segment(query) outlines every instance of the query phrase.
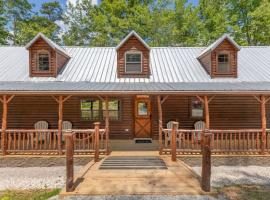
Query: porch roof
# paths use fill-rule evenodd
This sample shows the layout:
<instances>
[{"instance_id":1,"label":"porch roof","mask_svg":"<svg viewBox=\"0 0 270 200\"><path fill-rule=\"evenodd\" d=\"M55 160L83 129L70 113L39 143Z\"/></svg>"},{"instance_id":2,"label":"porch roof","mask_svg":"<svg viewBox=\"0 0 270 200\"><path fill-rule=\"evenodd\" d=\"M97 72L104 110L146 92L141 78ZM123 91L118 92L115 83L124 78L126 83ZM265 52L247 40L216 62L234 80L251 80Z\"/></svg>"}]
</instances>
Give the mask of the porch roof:
<instances>
[{"instance_id":1,"label":"porch roof","mask_svg":"<svg viewBox=\"0 0 270 200\"><path fill-rule=\"evenodd\" d=\"M32 82L2 82L0 85L0 93L12 92L35 93L76 93L80 94L95 93L114 93L118 94L125 93L189 93L195 92L202 93L241 93L245 94L260 93L270 93L270 82L243 83L100 83L78 82L37 82L33 84Z\"/></svg>"},{"instance_id":2,"label":"porch roof","mask_svg":"<svg viewBox=\"0 0 270 200\"><path fill-rule=\"evenodd\" d=\"M150 65L151 73L150 78L117 78L117 54L114 47L101 47L97 48L85 47L64 47L65 50L71 57L68 63L56 78L52 77L29 77L29 52L23 47L0 47L0 91L81 91L88 92L102 91L106 92L136 91L159 92L204 91L270 91L270 47L242 47L238 55L238 78L211 78L201 65L197 58L205 49L201 47L157 47L151 48L150 55Z\"/></svg>"}]
</instances>

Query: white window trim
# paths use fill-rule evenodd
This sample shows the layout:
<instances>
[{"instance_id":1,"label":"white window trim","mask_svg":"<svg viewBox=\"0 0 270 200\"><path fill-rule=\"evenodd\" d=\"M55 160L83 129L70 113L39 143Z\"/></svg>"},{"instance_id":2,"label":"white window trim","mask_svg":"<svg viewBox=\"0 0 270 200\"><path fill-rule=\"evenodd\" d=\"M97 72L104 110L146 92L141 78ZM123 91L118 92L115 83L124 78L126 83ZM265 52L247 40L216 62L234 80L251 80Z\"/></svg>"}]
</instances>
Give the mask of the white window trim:
<instances>
[{"instance_id":1,"label":"white window trim","mask_svg":"<svg viewBox=\"0 0 270 200\"><path fill-rule=\"evenodd\" d=\"M51 62L50 64L51 58L51 56L49 51L45 50L41 50L37 52L36 57L36 71L40 73L48 73L50 71L51 67ZM49 69L47 70L39 70L39 54L48 54L49 60Z\"/></svg>"},{"instance_id":2,"label":"white window trim","mask_svg":"<svg viewBox=\"0 0 270 200\"><path fill-rule=\"evenodd\" d=\"M143 55L141 51L129 51L125 52L125 73L130 74L135 74L133 73L139 74L143 72L142 67L143 59ZM128 71L127 73L126 66L126 59L127 61L126 56L128 54L140 54L141 56L141 66L140 70L141 68L140 72L136 71Z\"/></svg>"},{"instance_id":3,"label":"white window trim","mask_svg":"<svg viewBox=\"0 0 270 200\"><path fill-rule=\"evenodd\" d=\"M231 74L232 72L231 60L231 56L229 51L221 51L219 52L218 52L217 56L216 60L217 59L216 69L216 73L219 74ZM219 64L219 60L218 62L219 55L223 55L226 54L228 55L228 62L230 70L230 72L219 72L218 70Z\"/></svg>"}]
</instances>

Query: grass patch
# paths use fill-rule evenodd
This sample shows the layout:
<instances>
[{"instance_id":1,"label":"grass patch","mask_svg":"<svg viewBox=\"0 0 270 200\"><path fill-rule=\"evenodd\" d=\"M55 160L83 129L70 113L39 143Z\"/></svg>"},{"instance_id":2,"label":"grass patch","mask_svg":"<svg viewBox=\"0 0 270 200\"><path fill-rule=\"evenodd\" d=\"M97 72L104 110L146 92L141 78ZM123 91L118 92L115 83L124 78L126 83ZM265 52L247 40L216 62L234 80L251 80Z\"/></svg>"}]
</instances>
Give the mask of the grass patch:
<instances>
[{"instance_id":1,"label":"grass patch","mask_svg":"<svg viewBox=\"0 0 270 200\"><path fill-rule=\"evenodd\" d=\"M220 194L224 195L227 198L231 200L270 200L270 186L250 185L237 185L233 186L228 186L220 188L217 188L217 192Z\"/></svg>"},{"instance_id":2,"label":"grass patch","mask_svg":"<svg viewBox=\"0 0 270 200\"><path fill-rule=\"evenodd\" d=\"M61 189L48 189L44 190L7 190L0 192L0 200L46 200L51 197L56 195L59 194L60 190Z\"/></svg>"}]
</instances>

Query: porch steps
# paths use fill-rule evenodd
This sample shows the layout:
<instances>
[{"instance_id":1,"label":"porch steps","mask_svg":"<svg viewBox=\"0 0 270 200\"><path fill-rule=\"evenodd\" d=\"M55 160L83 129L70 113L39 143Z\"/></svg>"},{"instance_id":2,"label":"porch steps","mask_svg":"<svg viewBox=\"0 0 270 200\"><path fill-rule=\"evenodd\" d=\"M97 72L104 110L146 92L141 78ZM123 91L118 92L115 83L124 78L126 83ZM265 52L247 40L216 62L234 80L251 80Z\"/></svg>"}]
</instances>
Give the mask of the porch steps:
<instances>
[{"instance_id":1,"label":"porch steps","mask_svg":"<svg viewBox=\"0 0 270 200\"><path fill-rule=\"evenodd\" d=\"M129 169L133 170L140 169L167 169L167 167L165 163L160 157L156 156L110 156L104 160L101 164L99 168L101 170L122 170Z\"/></svg>"}]
</instances>

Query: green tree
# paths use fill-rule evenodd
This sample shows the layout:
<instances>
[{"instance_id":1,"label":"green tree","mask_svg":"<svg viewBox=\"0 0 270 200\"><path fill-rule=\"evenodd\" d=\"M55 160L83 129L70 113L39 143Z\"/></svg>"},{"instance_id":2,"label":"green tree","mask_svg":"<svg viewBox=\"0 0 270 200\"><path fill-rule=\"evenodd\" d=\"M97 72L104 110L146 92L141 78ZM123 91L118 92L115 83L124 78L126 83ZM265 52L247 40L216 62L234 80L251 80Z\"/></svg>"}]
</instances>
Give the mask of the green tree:
<instances>
[{"instance_id":1,"label":"green tree","mask_svg":"<svg viewBox=\"0 0 270 200\"><path fill-rule=\"evenodd\" d=\"M132 30L137 31L142 37L149 36L150 11L148 6L151 1L135 0L128 0L130 1L123 0L113 1L109 0L105 0L98 6L92 6L90 1L85 0L80 3L78 3L75 7L71 5L68 6L68 10L65 16L65 22L68 28L68 30L64 36L65 44L71 45L73 44L97 46L114 46L128 33Z\"/></svg>"},{"instance_id":2,"label":"green tree","mask_svg":"<svg viewBox=\"0 0 270 200\"><path fill-rule=\"evenodd\" d=\"M6 18L3 16L4 12L4 4L3 0L0 0L0 44L7 44L7 39L9 35L8 31L5 26L6 26L7 22Z\"/></svg>"},{"instance_id":3,"label":"green tree","mask_svg":"<svg viewBox=\"0 0 270 200\"><path fill-rule=\"evenodd\" d=\"M200 20L200 28L198 36L199 38L199 45L208 45L221 36L225 33L229 32L228 25L229 27L228 21L229 23L228 12L228 4L227 0L200 0L198 7L199 11L198 13Z\"/></svg>"},{"instance_id":4,"label":"green tree","mask_svg":"<svg viewBox=\"0 0 270 200\"><path fill-rule=\"evenodd\" d=\"M58 1L54 1L52 2L47 2L43 3L39 12L42 14L51 21L56 22L54 21L60 20L62 19L63 11L63 9Z\"/></svg>"},{"instance_id":5,"label":"green tree","mask_svg":"<svg viewBox=\"0 0 270 200\"><path fill-rule=\"evenodd\" d=\"M10 29L10 40L13 41L13 44L16 45L18 44L17 40L18 28L18 23L19 23L24 20L28 20L32 15L32 6L34 6L27 1L29 0L5 0L4 3L4 15L8 21Z\"/></svg>"},{"instance_id":6,"label":"green tree","mask_svg":"<svg viewBox=\"0 0 270 200\"><path fill-rule=\"evenodd\" d=\"M54 40L58 40L59 39L55 36L55 32L58 30L58 26L54 23L48 19L44 17L40 16L33 16L32 18L27 20L19 21L17 25L18 29L16 40L17 44L24 45L26 44L32 39L40 32L41 32L47 36L48 37Z\"/></svg>"},{"instance_id":7,"label":"green tree","mask_svg":"<svg viewBox=\"0 0 270 200\"><path fill-rule=\"evenodd\" d=\"M252 13L261 5L262 1L263 0L230 0L228 6L229 19L230 27L233 32L234 37L237 42L242 45L255 45L255 41L253 41L252 32L252 24L253 18ZM266 14L265 12L263 15Z\"/></svg>"},{"instance_id":8,"label":"green tree","mask_svg":"<svg viewBox=\"0 0 270 200\"><path fill-rule=\"evenodd\" d=\"M252 12L249 15L252 20L251 19L249 34L250 32L250 40L252 45L270 45L270 4L269 0L263 0L261 4Z\"/></svg>"}]
</instances>

